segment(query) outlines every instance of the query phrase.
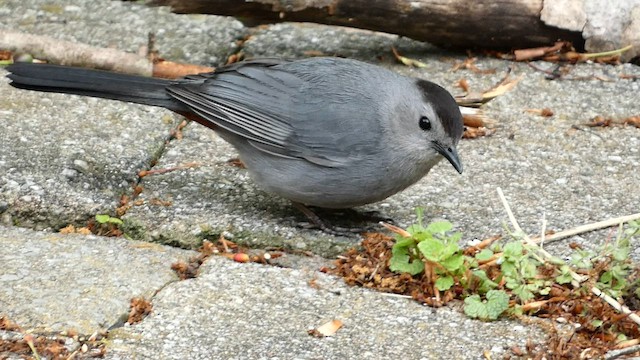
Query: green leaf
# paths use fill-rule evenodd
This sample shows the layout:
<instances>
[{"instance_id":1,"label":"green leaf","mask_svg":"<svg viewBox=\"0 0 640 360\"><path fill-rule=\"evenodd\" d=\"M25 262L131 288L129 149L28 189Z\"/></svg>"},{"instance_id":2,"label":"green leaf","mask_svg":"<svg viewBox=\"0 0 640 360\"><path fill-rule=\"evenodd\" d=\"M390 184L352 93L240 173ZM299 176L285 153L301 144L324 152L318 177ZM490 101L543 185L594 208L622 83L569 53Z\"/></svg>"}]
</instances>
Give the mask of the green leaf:
<instances>
[{"instance_id":1,"label":"green leaf","mask_svg":"<svg viewBox=\"0 0 640 360\"><path fill-rule=\"evenodd\" d=\"M490 259L494 254L494 252L489 249L485 248L475 255L475 258L479 261L486 261Z\"/></svg>"},{"instance_id":2,"label":"green leaf","mask_svg":"<svg viewBox=\"0 0 640 360\"><path fill-rule=\"evenodd\" d=\"M487 316L487 312L483 303L479 295L475 294L468 297L464 299L464 311L466 315L472 318L478 318Z\"/></svg>"},{"instance_id":3,"label":"green leaf","mask_svg":"<svg viewBox=\"0 0 640 360\"><path fill-rule=\"evenodd\" d=\"M614 260L621 262L625 261L629 259L630 252L630 248L617 248L612 252L612 256Z\"/></svg>"},{"instance_id":4,"label":"green leaf","mask_svg":"<svg viewBox=\"0 0 640 360\"><path fill-rule=\"evenodd\" d=\"M569 283L574 279L571 275L570 268L566 265L564 265L560 267L560 275L558 275L555 279L555 281L559 284L565 284Z\"/></svg>"},{"instance_id":5,"label":"green leaf","mask_svg":"<svg viewBox=\"0 0 640 360\"><path fill-rule=\"evenodd\" d=\"M443 251L445 247L443 243L436 239L426 239L420 242L417 246L420 251L425 258L431 261L438 262Z\"/></svg>"},{"instance_id":6,"label":"green leaf","mask_svg":"<svg viewBox=\"0 0 640 360\"><path fill-rule=\"evenodd\" d=\"M110 223L118 225L122 225L123 223L123 221L121 219L113 217L110 217L108 221Z\"/></svg>"},{"instance_id":7,"label":"green leaf","mask_svg":"<svg viewBox=\"0 0 640 360\"><path fill-rule=\"evenodd\" d=\"M595 319L591 321L591 325L596 328L600 327L603 323L603 321L599 319Z\"/></svg>"},{"instance_id":8,"label":"green leaf","mask_svg":"<svg viewBox=\"0 0 640 360\"><path fill-rule=\"evenodd\" d=\"M478 291L482 293L485 293L489 291L498 287L498 284L490 279L488 277L485 271L483 270L475 270L474 272L473 270L473 275L480 280L480 286L478 287Z\"/></svg>"},{"instance_id":9,"label":"green leaf","mask_svg":"<svg viewBox=\"0 0 640 360\"><path fill-rule=\"evenodd\" d=\"M104 224L108 222L110 218L110 216L106 214L99 214L95 216L96 221L101 224Z\"/></svg>"},{"instance_id":10,"label":"green leaf","mask_svg":"<svg viewBox=\"0 0 640 360\"><path fill-rule=\"evenodd\" d=\"M600 282L605 283L609 283L611 282L613 277L611 271L606 271L600 276L599 281Z\"/></svg>"},{"instance_id":11,"label":"green leaf","mask_svg":"<svg viewBox=\"0 0 640 360\"><path fill-rule=\"evenodd\" d=\"M515 242L510 242L505 245L503 250L504 256L507 259L512 259L519 260L523 255L523 248L521 242L517 241Z\"/></svg>"},{"instance_id":12,"label":"green leaf","mask_svg":"<svg viewBox=\"0 0 640 360\"><path fill-rule=\"evenodd\" d=\"M441 291L444 291L449 289L453 286L454 282L453 277L449 276L445 276L437 279L435 283L436 288Z\"/></svg>"},{"instance_id":13,"label":"green leaf","mask_svg":"<svg viewBox=\"0 0 640 360\"><path fill-rule=\"evenodd\" d=\"M508 279L517 279L519 276L517 269L514 263L510 261L504 261L501 265L501 270L503 274L504 277Z\"/></svg>"},{"instance_id":14,"label":"green leaf","mask_svg":"<svg viewBox=\"0 0 640 360\"><path fill-rule=\"evenodd\" d=\"M455 243L450 243L443 248L439 255L439 260L444 260L452 256L457 253L460 249L458 245Z\"/></svg>"},{"instance_id":15,"label":"green leaf","mask_svg":"<svg viewBox=\"0 0 640 360\"><path fill-rule=\"evenodd\" d=\"M518 285L512 288L512 290L513 294L517 296L521 301L521 302L525 302L534 298L534 295L530 289L529 286L525 285ZM509 287L508 284L507 287Z\"/></svg>"},{"instance_id":16,"label":"green leaf","mask_svg":"<svg viewBox=\"0 0 640 360\"><path fill-rule=\"evenodd\" d=\"M455 272L462 269L464 262L464 256L461 254L457 254L459 255L454 255L449 257L440 263L446 269L451 272Z\"/></svg>"},{"instance_id":17,"label":"green leaf","mask_svg":"<svg viewBox=\"0 0 640 360\"><path fill-rule=\"evenodd\" d=\"M426 233L426 231L422 226L415 224L414 225L410 225L406 230L415 237L424 237Z\"/></svg>"},{"instance_id":18,"label":"green leaf","mask_svg":"<svg viewBox=\"0 0 640 360\"><path fill-rule=\"evenodd\" d=\"M394 246L392 250L392 255L389 266L390 270L394 272L406 272L415 275L420 273L424 271L424 266L423 262L419 259L413 259L413 262L411 259L409 247L398 247Z\"/></svg>"},{"instance_id":19,"label":"green leaf","mask_svg":"<svg viewBox=\"0 0 640 360\"><path fill-rule=\"evenodd\" d=\"M490 290L486 296L487 300L487 304L489 308L489 314L491 319L497 319L504 311L508 309L509 299L509 295L505 291L499 290Z\"/></svg>"},{"instance_id":20,"label":"green leaf","mask_svg":"<svg viewBox=\"0 0 640 360\"><path fill-rule=\"evenodd\" d=\"M541 295L545 296L549 294L551 289L551 287L545 287L541 289L537 292Z\"/></svg>"},{"instance_id":21,"label":"green leaf","mask_svg":"<svg viewBox=\"0 0 640 360\"><path fill-rule=\"evenodd\" d=\"M398 236L395 243L393 247L393 251L397 248L407 247L412 246L416 244L416 241L411 237L404 237Z\"/></svg>"},{"instance_id":22,"label":"green leaf","mask_svg":"<svg viewBox=\"0 0 640 360\"><path fill-rule=\"evenodd\" d=\"M438 221L430 223L425 230L433 234L444 234L448 231L450 231L453 227L451 223L447 221Z\"/></svg>"},{"instance_id":23,"label":"green leaf","mask_svg":"<svg viewBox=\"0 0 640 360\"><path fill-rule=\"evenodd\" d=\"M504 291L498 290L492 290L487 293L486 298L483 302L478 294L467 297L464 301L464 311L470 318L478 318L482 320L496 320L504 311L508 309L508 304L509 296Z\"/></svg>"}]
</instances>

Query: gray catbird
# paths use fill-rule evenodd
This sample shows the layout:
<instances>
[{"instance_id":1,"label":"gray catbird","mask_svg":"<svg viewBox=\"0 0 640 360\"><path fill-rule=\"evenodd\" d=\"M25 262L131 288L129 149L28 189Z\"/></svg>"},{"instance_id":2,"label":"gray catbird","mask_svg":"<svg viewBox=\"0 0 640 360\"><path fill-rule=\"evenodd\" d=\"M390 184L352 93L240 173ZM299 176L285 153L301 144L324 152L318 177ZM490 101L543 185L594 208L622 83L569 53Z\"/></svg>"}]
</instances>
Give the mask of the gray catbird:
<instances>
[{"instance_id":1,"label":"gray catbird","mask_svg":"<svg viewBox=\"0 0 640 360\"><path fill-rule=\"evenodd\" d=\"M383 200L420 180L444 156L460 174L463 168L455 148L463 133L462 116L454 99L445 89L429 81L405 77L380 67L359 61L339 58L311 58L294 61L268 59L247 61L218 68L215 72L190 76L177 80L169 80L44 64L16 63L7 67L12 86L32 90L75 94L163 107L183 115L217 131L220 136L235 147L255 182L264 189L290 200L299 206L303 204L326 208L348 208Z\"/></svg>"}]
</instances>

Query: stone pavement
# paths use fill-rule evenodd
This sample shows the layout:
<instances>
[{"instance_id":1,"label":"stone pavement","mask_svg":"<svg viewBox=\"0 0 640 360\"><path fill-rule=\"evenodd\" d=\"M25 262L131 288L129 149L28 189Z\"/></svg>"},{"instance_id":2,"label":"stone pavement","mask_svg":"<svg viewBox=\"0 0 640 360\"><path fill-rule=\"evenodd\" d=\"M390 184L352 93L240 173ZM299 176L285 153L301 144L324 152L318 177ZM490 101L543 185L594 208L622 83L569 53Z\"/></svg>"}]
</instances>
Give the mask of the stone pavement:
<instances>
[{"instance_id":1,"label":"stone pavement","mask_svg":"<svg viewBox=\"0 0 640 360\"><path fill-rule=\"evenodd\" d=\"M39 334L73 329L87 335L120 323L132 297L147 296L153 303L153 313L138 324L114 328L108 336L107 359L243 359L442 358L476 359L489 350L498 358L511 347L545 336L538 327L505 320L487 324L466 319L456 306L435 310L406 299L343 285L341 280L317 272L320 266L357 243L357 239L336 237L296 226L303 219L287 202L259 190L243 170L228 164L237 154L212 131L189 123L181 140L170 140L170 133L182 119L165 110L104 100L14 90L0 71L0 314ZM504 233L505 214L494 189L501 186L525 231L538 234L544 215L549 229L559 230L639 211L640 130L634 127L574 128L597 115L619 118L640 114L639 82L619 75L640 75L639 66L582 64L571 67L571 75L612 80L545 80L544 74L526 65L479 57L477 66L498 71L494 74L479 74L467 70L451 71L453 64L466 58L465 54L446 52L429 45L384 34L309 24L281 24L250 29L231 18L170 14L166 8L151 8L128 2L9 0L0 2L0 27L131 51L145 44L148 31L157 33L159 53L168 59L216 66L239 50L237 40L251 35L241 48L248 57L303 57L312 52L363 59L409 75L431 79L458 95L457 81L465 77L476 91L489 88L503 77L508 68L523 77L516 88L483 107L496 122L494 136L462 141L459 151L466 171L460 176L444 161L419 183L400 194L362 209L380 210L404 227L415 221L415 207L422 206L428 219L448 219L469 240ZM286 268L236 263L223 258L210 258L196 279L178 281L169 265L190 256L201 240L223 232L250 248L287 248ZM129 239L57 234L67 224L82 226L97 214L114 212L122 194L131 194L140 170L168 168L197 165L141 179L143 205L132 207L123 218ZM593 247L606 239L609 229L581 235L546 247L557 254L567 254L569 240ZM311 338L306 331L336 317L345 324L332 338ZM425 69L410 68L394 63L390 49L393 44L405 55L429 64ZM525 110L551 108L555 115L546 119ZM539 68L551 69L556 65L537 61ZM638 243L633 243L635 261L640 258ZM315 254L311 257L293 255L302 251Z\"/></svg>"}]
</instances>

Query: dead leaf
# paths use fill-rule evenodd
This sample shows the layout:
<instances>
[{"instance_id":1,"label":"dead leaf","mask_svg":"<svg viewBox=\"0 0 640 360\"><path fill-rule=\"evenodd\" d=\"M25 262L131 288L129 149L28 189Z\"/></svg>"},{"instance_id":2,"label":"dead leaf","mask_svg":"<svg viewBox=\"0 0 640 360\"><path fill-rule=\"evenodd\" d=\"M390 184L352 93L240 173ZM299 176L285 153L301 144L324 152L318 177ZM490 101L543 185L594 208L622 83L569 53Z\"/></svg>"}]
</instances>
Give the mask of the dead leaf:
<instances>
[{"instance_id":1,"label":"dead leaf","mask_svg":"<svg viewBox=\"0 0 640 360\"><path fill-rule=\"evenodd\" d=\"M526 112L539 115L545 117L550 117L554 115L554 113L551 109L547 108L542 108L544 109L525 109Z\"/></svg>"},{"instance_id":2,"label":"dead leaf","mask_svg":"<svg viewBox=\"0 0 640 360\"><path fill-rule=\"evenodd\" d=\"M457 86L462 89L465 93L468 93L469 91L469 84L467 80L463 78L458 81Z\"/></svg>"},{"instance_id":3,"label":"dead leaf","mask_svg":"<svg viewBox=\"0 0 640 360\"><path fill-rule=\"evenodd\" d=\"M452 68L452 71L457 71L461 69L466 69L478 74L492 74L496 72L496 69L488 69L484 70L477 67L474 63L477 61L477 57L473 57L469 56L468 58L463 61L457 61Z\"/></svg>"},{"instance_id":4,"label":"dead leaf","mask_svg":"<svg viewBox=\"0 0 640 360\"><path fill-rule=\"evenodd\" d=\"M396 59L406 66L410 66L420 68L424 68L428 65L424 63L417 60L411 59L400 55L398 51L392 45L392 51Z\"/></svg>"},{"instance_id":5,"label":"dead leaf","mask_svg":"<svg viewBox=\"0 0 640 360\"><path fill-rule=\"evenodd\" d=\"M467 127L464 132L463 134L463 138L468 139L472 139L480 137L492 135L495 131L484 127L476 128L471 127Z\"/></svg>"},{"instance_id":6,"label":"dead leaf","mask_svg":"<svg viewBox=\"0 0 640 360\"><path fill-rule=\"evenodd\" d=\"M175 79L190 75L204 73L214 72L216 68L204 66L192 64L177 63L169 61L159 60L161 61L154 61L153 66L152 76L154 77L170 79Z\"/></svg>"},{"instance_id":7,"label":"dead leaf","mask_svg":"<svg viewBox=\"0 0 640 360\"><path fill-rule=\"evenodd\" d=\"M487 102L492 99L505 93L515 87L518 82L525 76L521 75L516 78L512 79L507 75L498 85L493 88L489 90L484 92L482 96L484 101Z\"/></svg>"},{"instance_id":8,"label":"dead leaf","mask_svg":"<svg viewBox=\"0 0 640 360\"><path fill-rule=\"evenodd\" d=\"M585 62L591 60L598 63L613 64L619 63L620 54L631 49L632 45L610 51L595 53L580 53L576 52L573 46L570 42L558 41L553 46L514 50L514 61L526 61L539 59L550 62L568 62L572 63Z\"/></svg>"},{"instance_id":9,"label":"dead leaf","mask_svg":"<svg viewBox=\"0 0 640 360\"><path fill-rule=\"evenodd\" d=\"M542 57L547 54L557 52L563 50L564 48L566 52L574 48L571 43L560 41L551 46L531 48L525 49L519 49L514 51L515 61L522 61L536 59Z\"/></svg>"},{"instance_id":10,"label":"dead leaf","mask_svg":"<svg viewBox=\"0 0 640 360\"><path fill-rule=\"evenodd\" d=\"M505 93L514 88L524 75L513 78L510 77L511 70L509 70L500 82L493 87L481 93L473 91L468 92L468 94L464 96L456 96L455 99L457 104L461 106L472 107L478 107L494 98L504 94Z\"/></svg>"},{"instance_id":11,"label":"dead leaf","mask_svg":"<svg viewBox=\"0 0 640 360\"><path fill-rule=\"evenodd\" d=\"M309 330L308 333L313 336L318 337L326 337L333 336L343 325L342 321L334 319L314 329Z\"/></svg>"}]
</instances>

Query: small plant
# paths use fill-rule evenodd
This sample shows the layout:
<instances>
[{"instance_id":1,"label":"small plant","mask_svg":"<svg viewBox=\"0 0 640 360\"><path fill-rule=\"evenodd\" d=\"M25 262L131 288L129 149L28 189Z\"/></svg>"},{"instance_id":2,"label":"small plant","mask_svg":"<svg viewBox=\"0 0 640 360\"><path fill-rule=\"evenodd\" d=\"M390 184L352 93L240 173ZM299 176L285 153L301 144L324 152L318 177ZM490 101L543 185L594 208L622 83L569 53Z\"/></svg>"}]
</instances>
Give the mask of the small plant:
<instances>
[{"instance_id":1,"label":"small plant","mask_svg":"<svg viewBox=\"0 0 640 360\"><path fill-rule=\"evenodd\" d=\"M478 268L478 259L464 254L463 250L458 244L462 237L461 232L452 232L453 227L451 223L446 221L440 221L434 222L425 227L422 223L423 211L419 207L416 211L418 219L418 223L409 227L404 235L398 234L393 248L389 266L393 272L407 272L414 276L422 273L432 281L436 297L442 292L450 291L456 286L463 290L468 290L473 282L474 287L480 294L485 295L485 300L481 300L480 295L476 295L467 305L465 301L465 309L469 306L475 307L469 311L469 316L480 318L484 320L495 320L501 313L507 309L508 301L508 296L503 290L493 290L499 285L489 278L484 270ZM488 250L479 257L492 256L493 252ZM488 306L491 310L485 309Z\"/></svg>"},{"instance_id":2,"label":"small plant","mask_svg":"<svg viewBox=\"0 0 640 360\"><path fill-rule=\"evenodd\" d=\"M502 245L494 244L467 253L458 245L463 234L452 231L452 224L446 221L437 221L424 226L422 222L423 211L417 208L418 222L405 230L399 230L392 248L389 269L395 272L405 272L432 283L434 297L439 298L441 291L447 300L456 297L464 299L464 311L469 317L485 320L494 320L509 309L510 298L514 306L511 311L519 314L532 301L545 301L555 284L567 286L578 285L574 278L575 272L590 272L594 284L601 290L618 299L633 290L640 295L639 279L633 287L629 279L635 269L629 259L630 251L630 239L640 233L640 221L630 222L625 230L621 227L615 242L606 244L596 252L576 247L569 263L544 253L536 245L522 241L525 235L516 233L511 234L514 240ZM490 267L491 277L487 272Z\"/></svg>"},{"instance_id":3,"label":"small plant","mask_svg":"<svg viewBox=\"0 0 640 360\"><path fill-rule=\"evenodd\" d=\"M120 236L124 235L121 229L125 223L121 219L111 216L107 214L96 214L95 217L95 223L90 223L88 227L93 234L104 236Z\"/></svg>"},{"instance_id":4,"label":"small plant","mask_svg":"<svg viewBox=\"0 0 640 360\"><path fill-rule=\"evenodd\" d=\"M425 228L422 223L423 210L417 209L418 224L410 226L407 231L411 236L404 237L398 236L397 241L392 250L393 255L390 262L390 270L397 272L407 272L413 275L420 274L427 269L432 270L435 276L435 285L438 290L443 291L450 289L459 280L467 274L468 266L465 262L465 257L458 243L462 236L460 232L451 233L452 224L446 221L433 222Z\"/></svg>"},{"instance_id":5,"label":"small plant","mask_svg":"<svg viewBox=\"0 0 640 360\"><path fill-rule=\"evenodd\" d=\"M124 223L121 219L113 217L107 214L99 214L95 216L96 221L100 224L108 224L121 225Z\"/></svg>"}]
</instances>

